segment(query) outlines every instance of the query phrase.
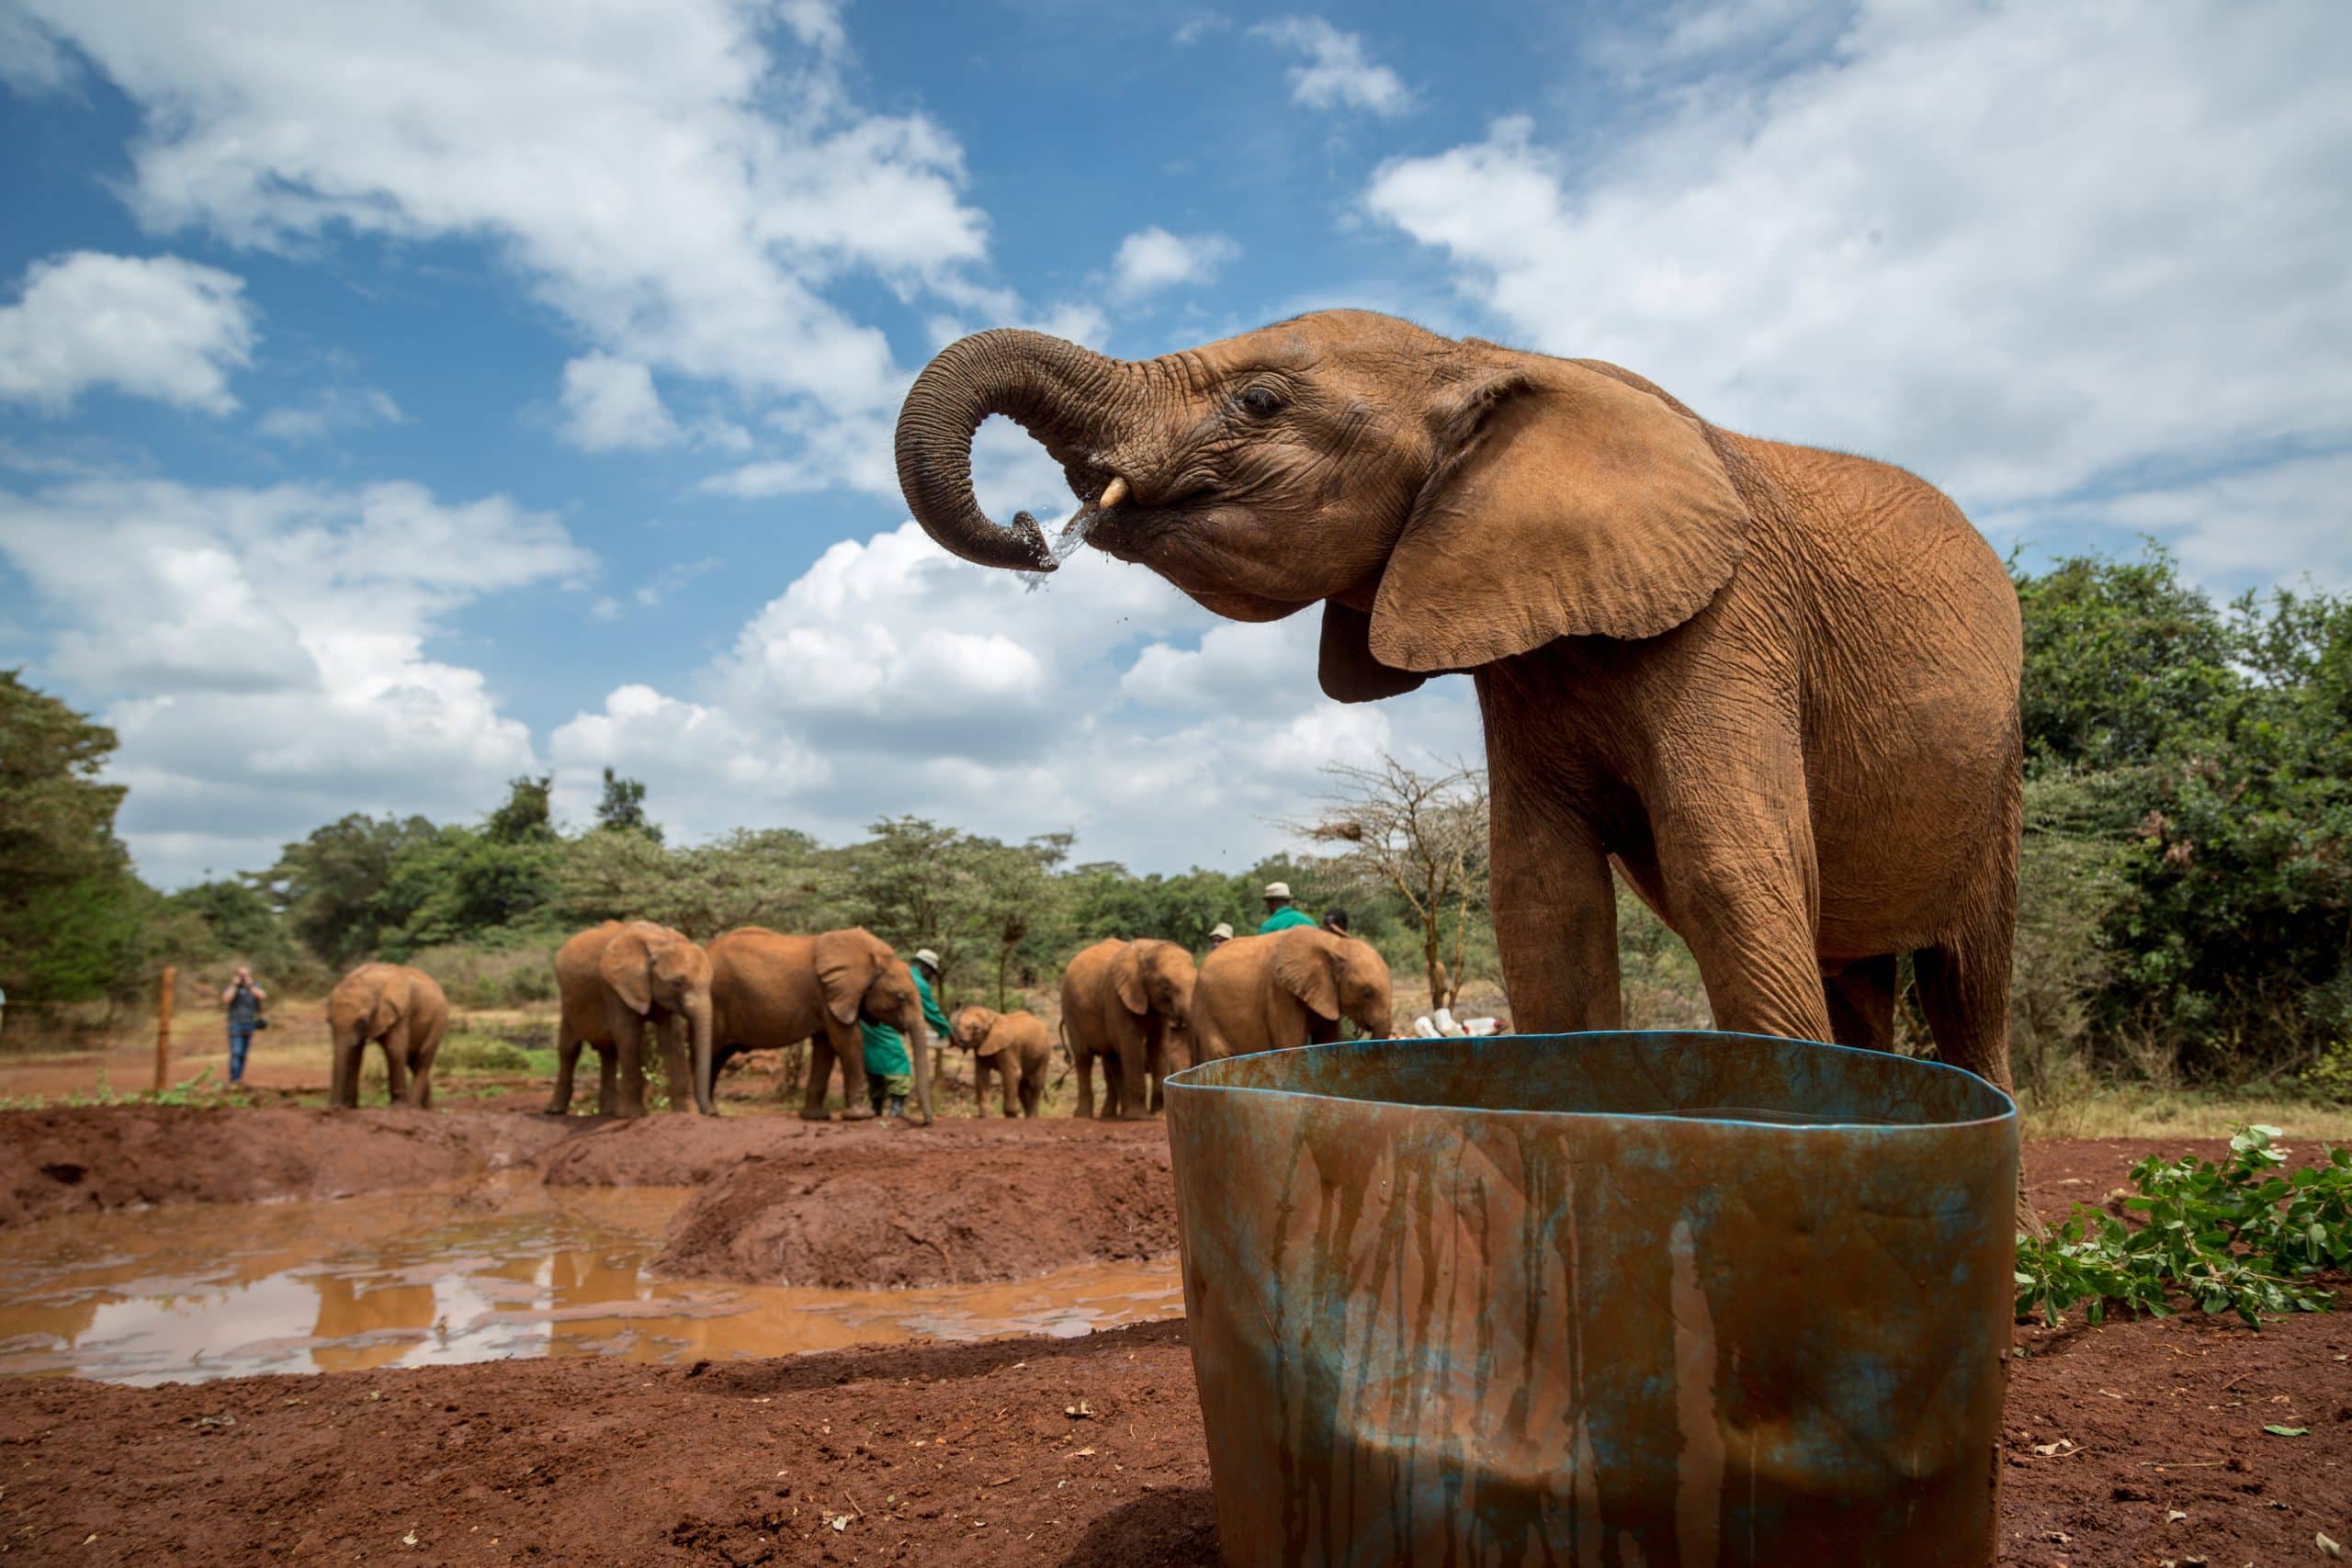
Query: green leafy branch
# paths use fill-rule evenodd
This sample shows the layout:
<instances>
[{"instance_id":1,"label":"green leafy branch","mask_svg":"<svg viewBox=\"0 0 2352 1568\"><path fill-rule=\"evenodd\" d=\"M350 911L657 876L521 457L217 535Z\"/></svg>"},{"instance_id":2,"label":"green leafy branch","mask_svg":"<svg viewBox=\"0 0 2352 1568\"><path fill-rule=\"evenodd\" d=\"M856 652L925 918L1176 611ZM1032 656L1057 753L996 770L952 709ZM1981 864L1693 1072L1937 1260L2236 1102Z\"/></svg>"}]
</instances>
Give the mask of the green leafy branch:
<instances>
[{"instance_id":1,"label":"green leafy branch","mask_svg":"<svg viewBox=\"0 0 2352 1568\"><path fill-rule=\"evenodd\" d=\"M2101 1322L2110 1302L2149 1315L2168 1315L2175 1290L2209 1315L2231 1312L2258 1329L2261 1314L2330 1310L2333 1295L2318 1276L2352 1268L2352 1148L2332 1147L2323 1165L2288 1172L2278 1128L2254 1125L2235 1128L2226 1162L2148 1157L2131 1170L2138 1192L2122 1205L2143 1218L2140 1226L2081 1204L2044 1239L2018 1236L2016 1266L2017 1312L2056 1326L2065 1310L2083 1303L2088 1322Z\"/></svg>"}]
</instances>

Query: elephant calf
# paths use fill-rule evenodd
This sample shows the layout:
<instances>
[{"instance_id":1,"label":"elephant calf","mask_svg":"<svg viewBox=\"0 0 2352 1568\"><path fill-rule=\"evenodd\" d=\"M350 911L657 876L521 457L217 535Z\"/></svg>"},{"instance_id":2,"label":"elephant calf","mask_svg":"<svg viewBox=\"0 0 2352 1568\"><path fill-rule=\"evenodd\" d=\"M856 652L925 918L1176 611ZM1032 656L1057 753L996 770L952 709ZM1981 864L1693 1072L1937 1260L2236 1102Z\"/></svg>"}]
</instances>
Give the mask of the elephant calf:
<instances>
[{"instance_id":1,"label":"elephant calf","mask_svg":"<svg viewBox=\"0 0 2352 1568\"><path fill-rule=\"evenodd\" d=\"M1342 1016L1355 1022L1367 1038L1385 1038L1391 1034L1391 978L1384 958L1366 942L1313 928L1292 928L1273 934L1234 939L1215 949L1201 964L1193 994L1193 1032L1198 1055L1203 1060L1337 1041Z\"/></svg>"},{"instance_id":2,"label":"elephant calf","mask_svg":"<svg viewBox=\"0 0 2352 1568\"><path fill-rule=\"evenodd\" d=\"M330 1104L336 1107L356 1108L362 1057L369 1043L381 1043L386 1059L390 1100L425 1109L431 1105L431 1069L446 1032L448 1010L444 991L431 976L413 967L371 962L355 968L334 986L326 1003L333 1058Z\"/></svg>"},{"instance_id":3,"label":"elephant calf","mask_svg":"<svg viewBox=\"0 0 2352 1568\"><path fill-rule=\"evenodd\" d=\"M654 1025L673 1109L684 1110L689 1094L697 1111L715 1114L710 1094L712 1019L711 963L704 950L677 931L650 921L606 921L568 940L554 956L560 1004L558 1032L558 1075L548 1113L568 1114L578 1060L582 1045L595 1048L599 1058L599 1114L627 1119L645 1114L644 1032L649 1021Z\"/></svg>"},{"instance_id":4,"label":"elephant calf","mask_svg":"<svg viewBox=\"0 0 2352 1568\"><path fill-rule=\"evenodd\" d=\"M1021 1117L1036 1118L1052 1053L1052 1041L1042 1020L1026 1010L1001 1012L976 1005L959 1009L950 1021L953 1043L974 1053L975 1111L985 1117L988 1080L991 1065L1000 1077L1003 1116L1014 1117L1016 1095Z\"/></svg>"}]
</instances>

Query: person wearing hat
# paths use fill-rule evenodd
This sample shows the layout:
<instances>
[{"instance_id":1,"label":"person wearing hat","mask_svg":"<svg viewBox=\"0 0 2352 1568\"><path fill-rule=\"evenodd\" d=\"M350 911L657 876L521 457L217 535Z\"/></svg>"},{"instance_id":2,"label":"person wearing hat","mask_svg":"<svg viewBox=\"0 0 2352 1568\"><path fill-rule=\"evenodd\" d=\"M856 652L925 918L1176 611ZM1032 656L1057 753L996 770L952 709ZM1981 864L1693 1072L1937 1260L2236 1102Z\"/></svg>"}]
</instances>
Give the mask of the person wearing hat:
<instances>
[{"instance_id":1,"label":"person wearing hat","mask_svg":"<svg viewBox=\"0 0 2352 1568\"><path fill-rule=\"evenodd\" d=\"M913 1088L912 1065L904 1038L897 1029L861 1018L860 1026L869 1099L876 1114L903 1118L906 1101ZM940 959L935 952L925 947L913 953L910 964L926 1026L936 1046L950 1038L949 1023L935 998L933 987L939 976Z\"/></svg>"},{"instance_id":2,"label":"person wearing hat","mask_svg":"<svg viewBox=\"0 0 2352 1568\"><path fill-rule=\"evenodd\" d=\"M1312 927L1316 922L1293 904L1291 891L1286 882L1277 881L1265 886L1263 896L1268 913L1259 929L1259 934L1269 934L1295 927Z\"/></svg>"},{"instance_id":3,"label":"person wearing hat","mask_svg":"<svg viewBox=\"0 0 2352 1568\"><path fill-rule=\"evenodd\" d=\"M1231 923L1220 921L1213 927L1208 934L1208 947L1213 950L1232 940L1235 934Z\"/></svg>"}]
</instances>

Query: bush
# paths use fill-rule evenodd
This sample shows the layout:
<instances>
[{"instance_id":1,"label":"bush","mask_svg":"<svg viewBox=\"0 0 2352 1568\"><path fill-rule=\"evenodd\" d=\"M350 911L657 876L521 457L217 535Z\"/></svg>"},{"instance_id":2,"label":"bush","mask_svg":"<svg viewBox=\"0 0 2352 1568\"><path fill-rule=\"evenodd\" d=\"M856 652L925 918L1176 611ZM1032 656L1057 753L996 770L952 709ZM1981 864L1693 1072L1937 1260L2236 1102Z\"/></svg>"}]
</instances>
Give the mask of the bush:
<instances>
[{"instance_id":1,"label":"bush","mask_svg":"<svg viewBox=\"0 0 2352 1568\"><path fill-rule=\"evenodd\" d=\"M537 1066L528 1052L515 1043L495 1036L467 1032L446 1035L436 1058L436 1068L452 1072L521 1073L535 1071Z\"/></svg>"},{"instance_id":2,"label":"bush","mask_svg":"<svg viewBox=\"0 0 2352 1568\"><path fill-rule=\"evenodd\" d=\"M506 1010L552 1006L559 999L552 955L571 932L544 929L492 931L472 940L424 949L404 960L438 980L453 1006L469 1010Z\"/></svg>"}]
</instances>

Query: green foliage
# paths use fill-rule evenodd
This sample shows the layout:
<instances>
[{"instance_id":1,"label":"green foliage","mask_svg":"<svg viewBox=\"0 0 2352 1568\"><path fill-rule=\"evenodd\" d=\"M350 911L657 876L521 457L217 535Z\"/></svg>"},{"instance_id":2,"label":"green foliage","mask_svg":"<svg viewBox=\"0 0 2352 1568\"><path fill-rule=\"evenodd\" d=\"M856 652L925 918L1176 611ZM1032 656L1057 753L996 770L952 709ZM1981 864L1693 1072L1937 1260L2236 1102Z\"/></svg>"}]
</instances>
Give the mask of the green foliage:
<instances>
[{"instance_id":1,"label":"green foliage","mask_svg":"<svg viewBox=\"0 0 2352 1568\"><path fill-rule=\"evenodd\" d=\"M153 955L148 932L157 914L156 897L135 877L112 825L125 793L123 786L99 783L98 775L118 744L114 732L23 682L19 671L0 671L0 984L17 1004L85 1001L122 997L139 984Z\"/></svg>"},{"instance_id":2,"label":"green foliage","mask_svg":"<svg viewBox=\"0 0 2352 1568\"><path fill-rule=\"evenodd\" d=\"M701 942L741 925L758 924L785 930L820 929L842 923L839 908L842 874L807 834L786 829L739 830L707 844L675 850L640 833L600 828L565 845L557 906L563 921L577 926L611 919L643 918L672 927Z\"/></svg>"},{"instance_id":3,"label":"green foliage","mask_svg":"<svg viewBox=\"0 0 2352 1568\"><path fill-rule=\"evenodd\" d=\"M2230 686L2231 637L2209 598L2181 580L2170 554L2152 544L2137 560L2120 561L2099 557L2066 557L2042 574L2025 573L2010 563L2022 610L2027 671L2020 696L2030 769L2038 772L2054 767L2095 771L2149 761Z\"/></svg>"},{"instance_id":4,"label":"green foliage","mask_svg":"<svg viewBox=\"0 0 2352 1568\"><path fill-rule=\"evenodd\" d=\"M617 776L614 769L607 765L603 771L603 793L595 813L597 829L610 831L634 833L649 839L658 844L663 840L663 830L648 818L644 810L645 784L640 781Z\"/></svg>"},{"instance_id":5,"label":"green foliage","mask_svg":"<svg viewBox=\"0 0 2352 1568\"><path fill-rule=\"evenodd\" d=\"M2017 1311L2057 1325L2064 1312L2081 1302L2091 1323L2102 1322L2108 1302L2155 1315L2168 1314L2176 1291L2207 1314L2232 1313L2258 1329L2262 1314L2328 1311L2333 1298L2318 1276L2352 1267L2352 1148L2334 1147L2324 1165L2286 1172L2286 1153L2274 1145L2278 1129L2260 1125L2236 1128L2226 1163L2145 1158L2132 1168L2138 1193L2123 1205L2142 1217L2139 1226L2082 1205L2046 1239L2017 1238Z\"/></svg>"},{"instance_id":6,"label":"green foliage","mask_svg":"<svg viewBox=\"0 0 2352 1568\"><path fill-rule=\"evenodd\" d=\"M482 825L482 836L495 843L512 846L551 843L557 839L550 814L551 776L530 777L526 775L511 779L509 798L491 813Z\"/></svg>"},{"instance_id":7,"label":"green foliage","mask_svg":"<svg viewBox=\"0 0 2352 1568\"><path fill-rule=\"evenodd\" d=\"M313 830L306 839L284 846L276 863L259 876L260 885L280 909L298 939L332 966L345 967L374 953L384 932L401 927L426 889L417 886L393 888L395 867L406 857L420 853L437 840L442 830L422 817L372 818L355 813Z\"/></svg>"},{"instance_id":8,"label":"green foliage","mask_svg":"<svg viewBox=\"0 0 2352 1568\"><path fill-rule=\"evenodd\" d=\"M526 1073L537 1066L531 1053L511 1041L491 1035L459 1032L446 1035L435 1059L435 1070L458 1073Z\"/></svg>"}]
</instances>

